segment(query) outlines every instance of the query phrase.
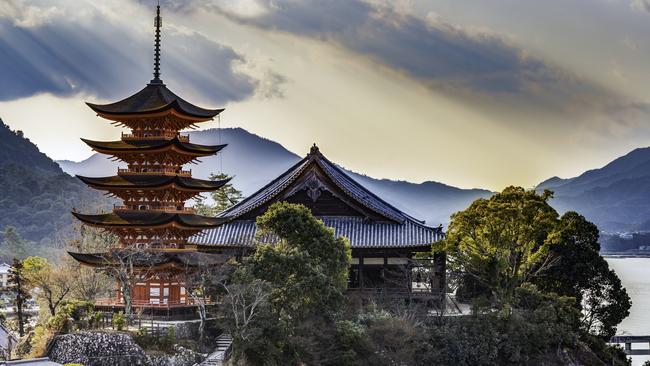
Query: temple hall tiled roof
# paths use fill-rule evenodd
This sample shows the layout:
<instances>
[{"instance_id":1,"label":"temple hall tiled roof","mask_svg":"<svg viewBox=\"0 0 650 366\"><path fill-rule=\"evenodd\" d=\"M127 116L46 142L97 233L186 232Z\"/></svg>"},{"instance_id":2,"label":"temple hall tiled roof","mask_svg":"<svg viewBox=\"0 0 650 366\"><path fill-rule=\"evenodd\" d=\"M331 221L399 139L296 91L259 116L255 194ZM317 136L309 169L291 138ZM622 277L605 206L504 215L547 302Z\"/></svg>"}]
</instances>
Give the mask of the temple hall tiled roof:
<instances>
[{"instance_id":1,"label":"temple hall tiled roof","mask_svg":"<svg viewBox=\"0 0 650 366\"><path fill-rule=\"evenodd\" d=\"M413 221L418 221L388 203L364 187L349 176L340 168L323 156L317 148L313 147L311 152L304 158L280 176L252 195L238 204L220 214L220 216L236 218L259 207L273 199L277 194L286 188L292 183L313 163L318 164L322 169L337 186L362 205L374 212L390 220L402 223L408 220Z\"/></svg>"},{"instance_id":2,"label":"temple hall tiled roof","mask_svg":"<svg viewBox=\"0 0 650 366\"><path fill-rule=\"evenodd\" d=\"M208 246L243 247L255 246L257 229L254 220L244 215L280 198L280 194L287 191L313 164L317 164L327 177L356 204L376 214L380 219L371 220L362 216L320 216L325 225L334 229L336 235L348 237L353 248L411 248L429 245L441 239L443 235L441 228L433 228L399 210L371 192L353 179L340 168L323 156L315 145L307 156L284 173L251 196L229 209L221 213L219 217L228 218L228 222L218 228L207 230L202 235L190 238L191 243Z\"/></svg>"},{"instance_id":3,"label":"temple hall tiled roof","mask_svg":"<svg viewBox=\"0 0 650 366\"><path fill-rule=\"evenodd\" d=\"M333 217L320 217L326 226L333 228L336 236L343 236L349 239L352 248L400 248L421 247L429 245L441 239L443 234L441 230L429 227L410 220L403 223L385 222L367 222L361 217ZM208 246L237 247L254 247L256 243L257 227L254 220L235 220L210 230L206 230L203 235L190 238L190 243ZM276 238L262 238L266 242L275 242Z\"/></svg>"}]
</instances>

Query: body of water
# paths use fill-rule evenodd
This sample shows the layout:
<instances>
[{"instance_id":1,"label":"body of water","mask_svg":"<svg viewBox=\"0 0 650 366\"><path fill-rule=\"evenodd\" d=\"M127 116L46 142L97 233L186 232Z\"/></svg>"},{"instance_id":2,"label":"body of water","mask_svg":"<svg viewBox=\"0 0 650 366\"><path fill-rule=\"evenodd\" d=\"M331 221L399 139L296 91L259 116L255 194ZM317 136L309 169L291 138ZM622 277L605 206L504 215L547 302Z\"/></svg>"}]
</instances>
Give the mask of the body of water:
<instances>
[{"instance_id":1,"label":"body of water","mask_svg":"<svg viewBox=\"0 0 650 366\"><path fill-rule=\"evenodd\" d=\"M650 258L606 258L610 266L618 275L632 300L632 307L630 311L630 315L618 326L617 334L634 335L650 335ZM650 360L650 356L633 356L633 365L642 365L646 360ZM648 348L648 345L636 344L632 348Z\"/></svg>"}]
</instances>

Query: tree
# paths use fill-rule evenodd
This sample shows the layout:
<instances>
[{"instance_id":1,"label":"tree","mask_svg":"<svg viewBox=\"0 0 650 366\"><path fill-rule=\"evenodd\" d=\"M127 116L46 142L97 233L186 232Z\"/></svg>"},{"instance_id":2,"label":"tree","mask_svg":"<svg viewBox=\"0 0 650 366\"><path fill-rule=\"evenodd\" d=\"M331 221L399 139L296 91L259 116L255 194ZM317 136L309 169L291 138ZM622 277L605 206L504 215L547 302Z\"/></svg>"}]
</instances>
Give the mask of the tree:
<instances>
[{"instance_id":1,"label":"tree","mask_svg":"<svg viewBox=\"0 0 650 366\"><path fill-rule=\"evenodd\" d=\"M80 228L80 236L67 244L78 250L84 252L98 253L103 262L99 265L97 269L118 282L124 303L124 315L131 316L133 307L132 292L137 283L145 282L151 279L155 273L154 269L165 254L158 252L154 252L132 246L120 248L119 239L114 235L104 230L88 227L83 224ZM100 293L105 291L105 279L100 278L91 278L97 281L97 287L93 286L86 289L91 293Z\"/></svg>"},{"instance_id":2,"label":"tree","mask_svg":"<svg viewBox=\"0 0 650 366\"><path fill-rule=\"evenodd\" d=\"M599 232L597 227L576 212L568 212L561 217L560 221L549 237L552 243L551 252L558 260L556 265L550 268L535 279L534 283L542 290L576 298L579 307L583 314L581 324L584 331L600 337L604 340L608 340L616 333L616 325L629 315L631 301L619 278L600 254Z\"/></svg>"},{"instance_id":3,"label":"tree","mask_svg":"<svg viewBox=\"0 0 650 366\"><path fill-rule=\"evenodd\" d=\"M215 216L220 212L237 204L243 197L242 191L237 190L231 183L227 183L219 189L210 193L211 197L215 204L206 203L206 199L200 195L195 199L195 203L194 207L197 213L198 214L206 216ZM215 181L229 180L233 178L223 173L218 174L211 174L209 178L210 180Z\"/></svg>"},{"instance_id":4,"label":"tree","mask_svg":"<svg viewBox=\"0 0 650 366\"><path fill-rule=\"evenodd\" d=\"M266 212L257 218L260 243L253 254L237 269L230 283L224 284L224 306L226 323L233 334L235 357L242 355L253 364L293 364L310 354L310 350L317 341L315 331L324 323L333 321L334 315L342 305L346 288L351 254L349 243L346 238L337 238L333 231L312 215L309 209L301 205L279 202L270 206Z\"/></svg>"},{"instance_id":5,"label":"tree","mask_svg":"<svg viewBox=\"0 0 650 366\"><path fill-rule=\"evenodd\" d=\"M103 272L117 280L120 286L120 290L124 303L124 314L128 317L132 316L133 302L133 290L137 284L151 280L156 274L155 268L160 262L164 255L162 252L154 252L132 247L128 247L117 250L112 250L107 252L102 255L104 263L100 268Z\"/></svg>"},{"instance_id":6,"label":"tree","mask_svg":"<svg viewBox=\"0 0 650 366\"><path fill-rule=\"evenodd\" d=\"M77 280L77 285L73 290L73 297L82 300L92 302L103 296L107 295L111 289L113 289L115 284L113 280L103 272L90 267L79 265L77 262L68 264L72 269Z\"/></svg>"},{"instance_id":7,"label":"tree","mask_svg":"<svg viewBox=\"0 0 650 366\"><path fill-rule=\"evenodd\" d=\"M225 312L229 315L225 318L229 323L227 325L231 332L232 337L240 342L249 342L253 340L254 336L261 333L260 325L258 321L264 318L268 311L268 300L271 293L269 284L258 279L252 279L249 281L237 281L232 284L227 284L223 283L223 288L225 292L223 307Z\"/></svg>"},{"instance_id":8,"label":"tree","mask_svg":"<svg viewBox=\"0 0 650 366\"><path fill-rule=\"evenodd\" d=\"M46 303L50 312L50 315L54 316L57 308L62 301L67 298L76 286L77 282L73 273L66 268L53 266L44 258L31 256L23 260L23 271L26 282L32 289L38 289L37 296Z\"/></svg>"},{"instance_id":9,"label":"tree","mask_svg":"<svg viewBox=\"0 0 650 366\"><path fill-rule=\"evenodd\" d=\"M261 238L279 238L276 243L259 245L247 266L253 276L271 284L273 288L272 303L282 318L298 319L309 314L318 314L326 316L337 311L343 299L343 294L347 287L351 251L348 239L334 236L334 230L325 226L322 221L315 218L307 207L301 205L279 202L270 206L266 212L256 219Z\"/></svg>"},{"instance_id":10,"label":"tree","mask_svg":"<svg viewBox=\"0 0 650 366\"><path fill-rule=\"evenodd\" d=\"M9 272L8 282L11 289L15 296L14 303L14 312L16 312L18 329L20 337L25 336L25 326L29 317L25 310L27 300L29 300L30 296L23 268L23 262L16 258L15 257L12 264L12 267Z\"/></svg>"},{"instance_id":11,"label":"tree","mask_svg":"<svg viewBox=\"0 0 650 366\"><path fill-rule=\"evenodd\" d=\"M186 266L184 272L183 280L187 295L197 307L200 322L199 325L199 340L203 342L205 325L207 317L207 305L225 284L232 273L232 268L228 265L214 265L206 261L198 260L198 266Z\"/></svg>"},{"instance_id":12,"label":"tree","mask_svg":"<svg viewBox=\"0 0 650 366\"><path fill-rule=\"evenodd\" d=\"M477 199L466 210L456 213L452 216L446 239L435 250L446 250L450 268L477 282L486 289L493 304L505 309L510 307L516 288L532 279L553 265L556 260L549 248L548 234L555 226L558 220L558 213L547 203L552 194L548 190L539 195L532 191L527 191L520 187L510 187L488 199Z\"/></svg>"},{"instance_id":13,"label":"tree","mask_svg":"<svg viewBox=\"0 0 650 366\"><path fill-rule=\"evenodd\" d=\"M21 259L27 257L27 248L28 244L27 241L23 240L17 230L14 226L6 226L4 231L2 233L3 240L2 245L2 249L6 252L5 256L13 257Z\"/></svg>"}]
</instances>

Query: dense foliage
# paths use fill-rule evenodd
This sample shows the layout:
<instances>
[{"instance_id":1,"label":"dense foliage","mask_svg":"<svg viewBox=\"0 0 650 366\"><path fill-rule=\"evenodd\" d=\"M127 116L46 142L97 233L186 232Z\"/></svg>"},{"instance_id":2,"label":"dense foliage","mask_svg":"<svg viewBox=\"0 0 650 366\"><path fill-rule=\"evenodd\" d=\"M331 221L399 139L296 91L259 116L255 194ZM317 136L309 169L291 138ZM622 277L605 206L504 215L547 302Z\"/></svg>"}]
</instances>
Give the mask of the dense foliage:
<instances>
[{"instance_id":1,"label":"dense foliage","mask_svg":"<svg viewBox=\"0 0 650 366\"><path fill-rule=\"evenodd\" d=\"M628 365L621 349L608 347L604 339L629 308L629 299L621 287L598 288L581 280L580 275L600 275L616 280L606 268L595 266L593 271L578 275L559 269L555 265L587 267L600 263L593 226L577 214L571 213L561 218L546 204L550 194L539 195L519 188L510 188L489 202L477 202L465 212L455 215L447 245L456 276L471 278L480 288L469 295L484 297L484 306L470 316L446 317L432 315L423 304L369 298L359 303L340 295L345 286L347 247L302 206L283 203L274 204L257 222L262 229L258 250L238 266L230 280L222 286L225 290L223 313L228 329L235 337L234 364L243 365L434 365L558 365L574 364L597 365ZM568 287L563 289L556 285L560 282Z\"/></svg>"},{"instance_id":2,"label":"dense foliage","mask_svg":"<svg viewBox=\"0 0 650 366\"><path fill-rule=\"evenodd\" d=\"M40 152L36 146L22 135L21 131L13 132L0 121L0 187L0 204L3 208L3 212L0 216L0 231L5 232L7 226L12 226L22 238L32 243L62 246L63 238L69 236L72 231L73 218L69 212L75 208L92 212L108 208L110 203L101 193L89 189L80 181L64 173L57 164ZM5 253L1 259L5 261L12 260ZM6 238L0 234L0 243Z\"/></svg>"},{"instance_id":3,"label":"dense foliage","mask_svg":"<svg viewBox=\"0 0 650 366\"><path fill-rule=\"evenodd\" d=\"M311 338L313 330L323 324L331 323L334 315L343 304L351 253L349 243L346 239L335 237L333 230L314 217L305 206L281 202L273 205L257 220L261 238L269 243L259 245L255 253L245 261L235 274L233 283L226 287L226 317L238 347L237 356L257 364L261 363L282 365L295 363L312 353L302 340L304 337Z\"/></svg>"},{"instance_id":4,"label":"dense foliage","mask_svg":"<svg viewBox=\"0 0 650 366\"><path fill-rule=\"evenodd\" d=\"M472 302L483 311L500 310L503 317L511 321L519 305L513 303L513 297L517 291L533 284L546 295L571 297L574 301L573 308L580 313L579 321L568 328L604 360L616 353L604 344L616 332L616 326L628 315L631 304L630 299L617 276L600 255L599 234L597 227L575 212L569 212L560 218L547 202L551 195L548 191L540 195L517 187L510 187L488 199L477 200L468 209L453 215L447 239L437 249L447 251L450 266L459 284L458 293L463 300Z\"/></svg>"},{"instance_id":5,"label":"dense foliage","mask_svg":"<svg viewBox=\"0 0 650 366\"><path fill-rule=\"evenodd\" d=\"M609 266L605 259L600 255L599 232L597 227L575 212L569 212L562 216L548 239L551 243L550 254L556 263L538 276L534 281L540 288L548 292L553 292L575 298L577 306L583 313L581 324L584 331L606 340L612 337L616 332L616 327L629 313L631 301L615 272Z\"/></svg>"},{"instance_id":6,"label":"dense foliage","mask_svg":"<svg viewBox=\"0 0 650 366\"><path fill-rule=\"evenodd\" d=\"M442 249L448 253L448 259L452 270L470 278L489 292L489 299L498 306L507 309L510 305L515 289L531 279L538 273L551 266L548 237L556 224L558 214L547 202L551 195L549 191L539 196L533 191L528 191L518 187L510 187L488 199L475 200L468 209L454 214Z\"/></svg>"}]
</instances>

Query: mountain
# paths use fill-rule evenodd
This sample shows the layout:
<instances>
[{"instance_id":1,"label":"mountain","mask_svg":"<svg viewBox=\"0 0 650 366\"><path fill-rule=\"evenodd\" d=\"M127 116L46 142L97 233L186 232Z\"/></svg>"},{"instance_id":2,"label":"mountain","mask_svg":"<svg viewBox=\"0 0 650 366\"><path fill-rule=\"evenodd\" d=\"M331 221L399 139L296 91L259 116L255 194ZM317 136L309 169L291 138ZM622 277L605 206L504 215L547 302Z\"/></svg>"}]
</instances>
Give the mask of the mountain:
<instances>
[{"instance_id":1,"label":"mountain","mask_svg":"<svg viewBox=\"0 0 650 366\"><path fill-rule=\"evenodd\" d=\"M62 171L58 164L39 151L37 147L19 131L13 131L0 120L0 208L0 243L4 240L2 232L9 226L15 227L22 238L34 243L52 245L63 236L69 234L73 226L72 216L70 212L73 207L82 208L106 208L109 203L101 194L85 187L81 182Z\"/></svg>"},{"instance_id":2,"label":"mountain","mask_svg":"<svg viewBox=\"0 0 650 366\"><path fill-rule=\"evenodd\" d=\"M540 190L547 189L554 191L554 197L550 202L558 211L563 212L569 210L577 211L599 226L602 231L619 232L644 231L650 230L650 148L639 148L613 161L601 168L587 171L579 176L570 179L552 178L539 184L536 189Z\"/></svg>"},{"instance_id":3,"label":"mountain","mask_svg":"<svg viewBox=\"0 0 650 366\"><path fill-rule=\"evenodd\" d=\"M228 128L188 132L193 143L213 145L227 142L227 147L216 156L203 158L201 164L189 166L195 177L206 178L212 173L222 172L234 176L233 185L243 191L244 195L250 195L293 165L302 158L275 142L250 133L242 128ZM464 190L435 182L414 183L373 178L360 174L348 171L354 178L392 204L417 218L426 220L430 225L447 224L452 213L464 209L477 198L490 196L491 192L479 189ZM104 156L96 154L81 162L62 161L58 162L62 169L72 175L100 176L113 175L120 163L110 161Z\"/></svg>"},{"instance_id":4,"label":"mountain","mask_svg":"<svg viewBox=\"0 0 650 366\"><path fill-rule=\"evenodd\" d=\"M18 166L31 168L39 173L48 174L61 174L62 170L58 165L38 149L29 139L24 136L22 131L13 131L0 119L0 165L12 164Z\"/></svg>"}]
</instances>

